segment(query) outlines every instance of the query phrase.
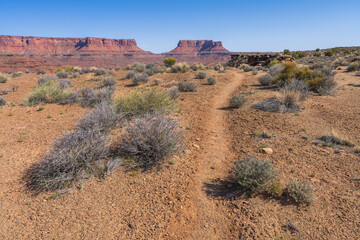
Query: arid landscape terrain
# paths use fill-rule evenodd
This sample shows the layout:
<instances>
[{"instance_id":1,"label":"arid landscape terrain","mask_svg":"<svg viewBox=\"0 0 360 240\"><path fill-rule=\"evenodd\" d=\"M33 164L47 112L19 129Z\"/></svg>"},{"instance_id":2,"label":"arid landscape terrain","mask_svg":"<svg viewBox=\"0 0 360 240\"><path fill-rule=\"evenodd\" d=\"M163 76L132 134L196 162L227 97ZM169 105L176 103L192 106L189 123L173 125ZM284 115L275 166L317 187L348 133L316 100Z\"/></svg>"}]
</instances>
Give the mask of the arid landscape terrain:
<instances>
[{"instance_id":1,"label":"arid landscape terrain","mask_svg":"<svg viewBox=\"0 0 360 240\"><path fill-rule=\"evenodd\" d=\"M285 51L281 53L233 55L222 46L221 42L207 41L180 41L177 48L165 54L152 54L137 47L135 41L94 39L36 38L0 36L0 204L0 239L283 239L360 239L360 69L359 48L340 48L298 52ZM60 40L62 48L51 45Z\"/></svg>"}]
</instances>

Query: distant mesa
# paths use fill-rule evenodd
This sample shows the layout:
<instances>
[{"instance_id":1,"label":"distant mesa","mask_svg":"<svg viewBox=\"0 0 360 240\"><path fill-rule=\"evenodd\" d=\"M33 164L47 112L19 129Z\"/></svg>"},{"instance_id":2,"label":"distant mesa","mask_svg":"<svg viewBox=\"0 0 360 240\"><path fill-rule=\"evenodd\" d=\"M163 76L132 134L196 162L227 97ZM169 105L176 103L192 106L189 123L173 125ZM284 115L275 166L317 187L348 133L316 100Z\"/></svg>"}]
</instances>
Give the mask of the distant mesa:
<instances>
[{"instance_id":1,"label":"distant mesa","mask_svg":"<svg viewBox=\"0 0 360 240\"><path fill-rule=\"evenodd\" d=\"M177 47L168 53L169 54L186 54L193 53L191 54L208 53L212 53L231 54L229 53L231 52L224 48L221 41L205 40L180 40Z\"/></svg>"},{"instance_id":2,"label":"distant mesa","mask_svg":"<svg viewBox=\"0 0 360 240\"><path fill-rule=\"evenodd\" d=\"M72 65L74 66L87 67L95 66L100 67L122 67L135 62L161 64L164 58L170 56L174 57L180 62L186 62L190 64L208 64L225 63L230 60L230 52L222 46L221 41L203 40L180 40L177 47L170 52L159 54L155 54L144 50L138 47L135 39L113 39L89 37L83 38L38 37L26 36L16 36L2 35L0 38L0 70L35 68L41 68L60 67Z\"/></svg>"}]
</instances>

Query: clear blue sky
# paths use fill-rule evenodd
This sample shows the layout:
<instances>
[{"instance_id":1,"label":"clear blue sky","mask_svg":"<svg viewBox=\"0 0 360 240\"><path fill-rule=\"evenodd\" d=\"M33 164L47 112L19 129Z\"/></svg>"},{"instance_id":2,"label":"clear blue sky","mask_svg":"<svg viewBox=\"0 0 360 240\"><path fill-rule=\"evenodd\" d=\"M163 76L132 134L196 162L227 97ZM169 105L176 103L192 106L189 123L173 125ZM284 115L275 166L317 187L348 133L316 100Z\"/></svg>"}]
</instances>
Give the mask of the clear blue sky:
<instances>
[{"instance_id":1,"label":"clear blue sky","mask_svg":"<svg viewBox=\"0 0 360 240\"><path fill-rule=\"evenodd\" d=\"M340 1L328 0L252 0L242 1L219 0L195 1L183 0L179 1L141 0L111 1L107 0L97 1L70 1L66 0L60 1L0 0L0 35L36 36L53 37L85 37L89 36L109 38L133 38L137 40L139 47L156 53L168 51L175 48L179 39L204 39L221 40L226 48L232 51L278 51L288 48L292 50L301 50L342 46L360 46L360 0L344 0Z\"/></svg>"}]
</instances>

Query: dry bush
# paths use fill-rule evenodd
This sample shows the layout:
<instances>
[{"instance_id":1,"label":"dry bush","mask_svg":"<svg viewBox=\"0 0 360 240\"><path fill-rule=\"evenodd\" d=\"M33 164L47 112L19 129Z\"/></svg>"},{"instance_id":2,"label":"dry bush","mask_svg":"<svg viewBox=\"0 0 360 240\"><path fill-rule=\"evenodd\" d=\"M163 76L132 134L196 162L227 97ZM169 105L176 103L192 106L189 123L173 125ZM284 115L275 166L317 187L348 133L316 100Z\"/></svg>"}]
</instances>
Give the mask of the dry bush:
<instances>
[{"instance_id":1,"label":"dry bush","mask_svg":"<svg viewBox=\"0 0 360 240\"><path fill-rule=\"evenodd\" d=\"M38 192L52 190L62 189L72 187L76 182L85 180L93 176L105 176L108 172L108 166L111 161L119 161L119 159L113 159L109 158L110 154L109 149L110 144L109 131L121 120L122 116L117 114L115 110L110 105L101 105L88 113L80 122L74 130L65 134L55 142L52 149L48 151L40 162L32 166L25 176L27 182L27 186L31 189Z\"/></svg>"},{"instance_id":2,"label":"dry bush","mask_svg":"<svg viewBox=\"0 0 360 240\"><path fill-rule=\"evenodd\" d=\"M10 93L12 91L9 89L1 89L0 92L1 94L6 95Z\"/></svg>"},{"instance_id":3,"label":"dry bush","mask_svg":"<svg viewBox=\"0 0 360 240\"><path fill-rule=\"evenodd\" d=\"M245 104L246 100L241 94L237 94L239 95L235 95L230 98L229 103L230 107L233 108L239 108L243 106Z\"/></svg>"},{"instance_id":4,"label":"dry bush","mask_svg":"<svg viewBox=\"0 0 360 240\"><path fill-rule=\"evenodd\" d=\"M96 91L95 89L86 87L81 89L78 91L79 95L79 101L81 106L86 107L94 107L99 104L102 103L111 103L113 95L116 89L116 87L112 86L108 86Z\"/></svg>"},{"instance_id":5,"label":"dry bush","mask_svg":"<svg viewBox=\"0 0 360 240\"><path fill-rule=\"evenodd\" d=\"M69 72L61 71L59 72L57 72L56 75L58 78L63 78L61 79L68 78L70 74Z\"/></svg>"},{"instance_id":6,"label":"dry bush","mask_svg":"<svg viewBox=\"0 0 360 240\"><path fill-rule=\"evenodd\" d=\"M297 203L301 203L310 204L313 202L313 188L310 184L301 182L299 181L292 181L286 187L284 192L286 196L292 200Z\"/></svg>"},{"instance_id":7,"label":"dry bush","mask_svg":"<svg viewBox=\"0 0 360 240\"><path fill-rule=\"evenodd\" d=\"M175 100L176 99L180 96L180 89L179 91L178 87L173 88L167 90L167 91L171 99Z\"/></svg>"},{"instance_id":8,"label":"dry bush","mask_svg":"<svg viewBox=\"0 0 360 240\"><path fill-rule=\"evenodd\" d=\"M347 138L342 136L341 136L333 130L332 130L331 134L327 135L324 135L320 137L320 140L328 144L342 145L344 146L353 147L356 145Z\"/></svg>"},{"instance_id":9,"label":"dry bush","mask_svg":"<svg viewBox=\"0 0 360 240\"><path fill-rule=\"evenodd\" d=\"M270 74L265 74L258 78L259 83L264 86L270 86L272 84L274 77Z\"/></svg>"},{"instance_id":10,"label":"dry bush","mask_svg":"<svg viewBox=\"0 0 360 240\"><path fill-rule=\"evenodd\" d=\"M134 85L139 85L143 83L147 83L149 80L149 78L147 74L145 73L135 73L135 74L132 79Z\"/></svg>"},{"instance_id":11,"label":"dry bush","mask_svg":"<svg viewBox=\"0 0 360 240\"><path fill-rule=\"evenodd\" d=\"M126 75L125 79L126 78L127 79L131 79L135 76L136 72L134 71L129 71Z\"/></svg>"},{"instance_id":12,"label":"dry bush","mask_svg":"<svg viewBox=\"0 0 360 240\"><path fill-rule=\"evenodd\" d=\"M106 74L106 70L103 68L99 68L94 71L95 72L95 76L105 75Z\"/></svg>"},{"instance_id":13,"label":"dry bush","mask_svg":"<svg viewBox=\"0 0 360 240\"><path fill-rule=\"evenodd\" d=\"M61 88L67 89L65 88L70 88L71 86L71 80L65 79L60 79L59 78L58 83Z\"/></svg>"},{"instance_id":14,"label":"dry bush","mask_svg":"<svg viewBox=\"0 0 360 240\"><path fill-rule=\"evenodd\" d=\"M198 72L200 73L196 74L196 78L199 79L205 79L207 77L207 73L205 72Z\"/></svg>"},{"instance_id":15,"label":"dry bush","mask_svg":"<svg viewBox=\"0 0 360 240\"><path fill-rule=\"evenodd\" d=\"M180 81L178 84L178 89L182 92L197 92L198 90L195 82L190 82Z\"/></svg>"},{"instance_id":16,"label":"dry bush","mask_svg":"<svg viewBox=\"0 0 360 240\"><path fill-rule=\"evenodd\" d=\"M46 70L44 69L39 69L35 72L38 74L46 74Z\"/></svg>"},{"instance_id":17,"label":"dry bush","mask_svg":"<svg viewBox=\"0 0 360 240\"><path fill-rule=\"evenodd\" d=\"M0 83L5 83L9 80L8 79L5 75L0 73Z\"/></svg>"},{"instance_id":18,"label":"dry bush","mask_svg":"<svg viewBox=\"0 0 360 240\"><path fill-rule=\"evenodd\" d=\"M0 106L4 106L7 102L7 100L5 98L1 97L0 98Z\"/></svg>"},{"instance_id":19,"label":"dry bush","mask_svg":"<svg viewBox=\"0 0 360 240\"><path fill-rule=\"evenodd\" d=\"M115 99L115 105L118 111L125 113L127 117L132 117L137 116L155 112L168 113L172 112L174 109L174 102L171 97L168 93L154 88L153 88L143 91L138 90L130 93L126 96Z\"/></svg>"},{"instance_id":20,"label":"dry bush","mask_svg":"<svg viewBox=\"0 0 360 240\"><path fill-rule=\"evenodd\" d=\"M12 74L12 78L16 78L22 75L22 72L13 72Z\"/></svg>"},{"instance_id":21,"label":"dry bush","mask_svg":"<svg viewBox=\"0 0 360 240\"><path fill-rule=\"evenodd\" d=\"M360 62L357 62L350 64L347 69L347 71L352 72L356 71L360 71Z\"/></svg>"},{"instance_id":22,"label":"dry bush","mask_svg":"<svg viewBox=\"0 0 360 240\"><path fill-rule=\"evenodd\" d=\"M212 77L207 78L207 83L210 85L214 85L218 82L217 81L215 76L210 76Z\"/></svg>"},{"instance_id":23,"label":"dry bush","mask_svg":"<svg viewBox=\"0 0 360 240\"><path fill-rule=\"evenodd\" d=\"M110 77L106 77L105 79L104 77L103 84L105 86L112 86L116 85L117 82L116 79Z\"/></svg>"},{"instance_id":24,"label":"dry bush","mask_svg":"<svg viewBox=\"0 0 360 240\"><path fill-rule=\"evenodd\" d=\"M254 192L266 189L269 184L278 175L278 171L276 171L273 165L269 161L256 158L256 155L248 155L243 159L235 163L233 170L232 179L244 190L248 190Z\"/></svg>"},{"instance_id":25,"label":"dry bush","mask_svg":"<svg viewBox=\"0 0 360 240\"><path fill-rule=\"evenodd\" d=\"M182 148L182 134L179 128L177 121L169 118L162 114L158 113L153 113L141 116L126 124L124 132L115 143L113 148L114 154L124 157L130 157L134 162L137 167L147 169L156 166L161 166L164 161L169 157L179 152Z\"/></svg>"},{"instance_id":26,"label":"dry bush","mask_svg":"<svg viewBox=\"0 0 360 240\"><path fill-rule=\"evenodd\" d=\"M154 79L154 84L157 86L163 83L164 81L161 79Z\"/></svg>"}]
</instances>

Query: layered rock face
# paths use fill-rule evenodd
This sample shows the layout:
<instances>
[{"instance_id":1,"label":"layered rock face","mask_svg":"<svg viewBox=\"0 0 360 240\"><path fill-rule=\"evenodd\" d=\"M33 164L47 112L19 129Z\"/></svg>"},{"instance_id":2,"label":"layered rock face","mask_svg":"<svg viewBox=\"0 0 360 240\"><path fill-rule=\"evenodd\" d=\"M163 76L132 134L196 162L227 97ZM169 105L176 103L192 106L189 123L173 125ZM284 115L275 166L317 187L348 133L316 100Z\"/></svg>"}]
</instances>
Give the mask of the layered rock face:
<instances>
[{"instance_id":1,"label":"layered rock face","mask_svg":"<svg viewBox=\"0 0 360 240\"><path fill-rule=\"evenodd\" d=\"M192 54L210 53L229 54L230 52L226 49L223 46L221 41L203 40L180 40L177 47L173 50L167 53L170 54L187 54L191 53Z\"/></svg>"},{"instance_id":2,"label":"layered rock face","mask_svg":"<svg viewBox=\"0 0 360 240\"><path fill-rule=\"evenodd\" d=\"M31 67L32 61L37 68L45 68L51 66L57 67L72 66L89 67L93 66L100 67L123 67L134 62L147 63L154 63L161 64L164 58L171 56L177 59L178 62L186 62L190 64L195 64L199 63L206 64L226 63L230 58L230 52L223 47L221 42L217 42L210 40L181 40L176 48L169 52L161 54L154 54L148 51L145 51L138 47L135 39L111 39L87 37L88 38L64 38L32 37L10 36L0 36L0 54L2 57L2 64L0 64L0 70L7 69L14 69L23 70ZM19 59L19 63L14 64L16 59ZM9 57L9 61L5 60ZM44 63L42 67L40 63Z\"/></svg>"},{"instance_id":3,"label":"layered rock face","mask_svg":"<svg viewBox=\"0 0 360 240\"><path fill-rule=\"evenodd\" d=\"M35 55L51 55L72 54L83 53L81 54L92 53L141 53L143 54L148 53L138 47L136 41L133 39L107 39L87 37L88 38L56 38L34 37L4 36L0 36L0 53L3 54Z\"/></svg>"}]
</instances>

